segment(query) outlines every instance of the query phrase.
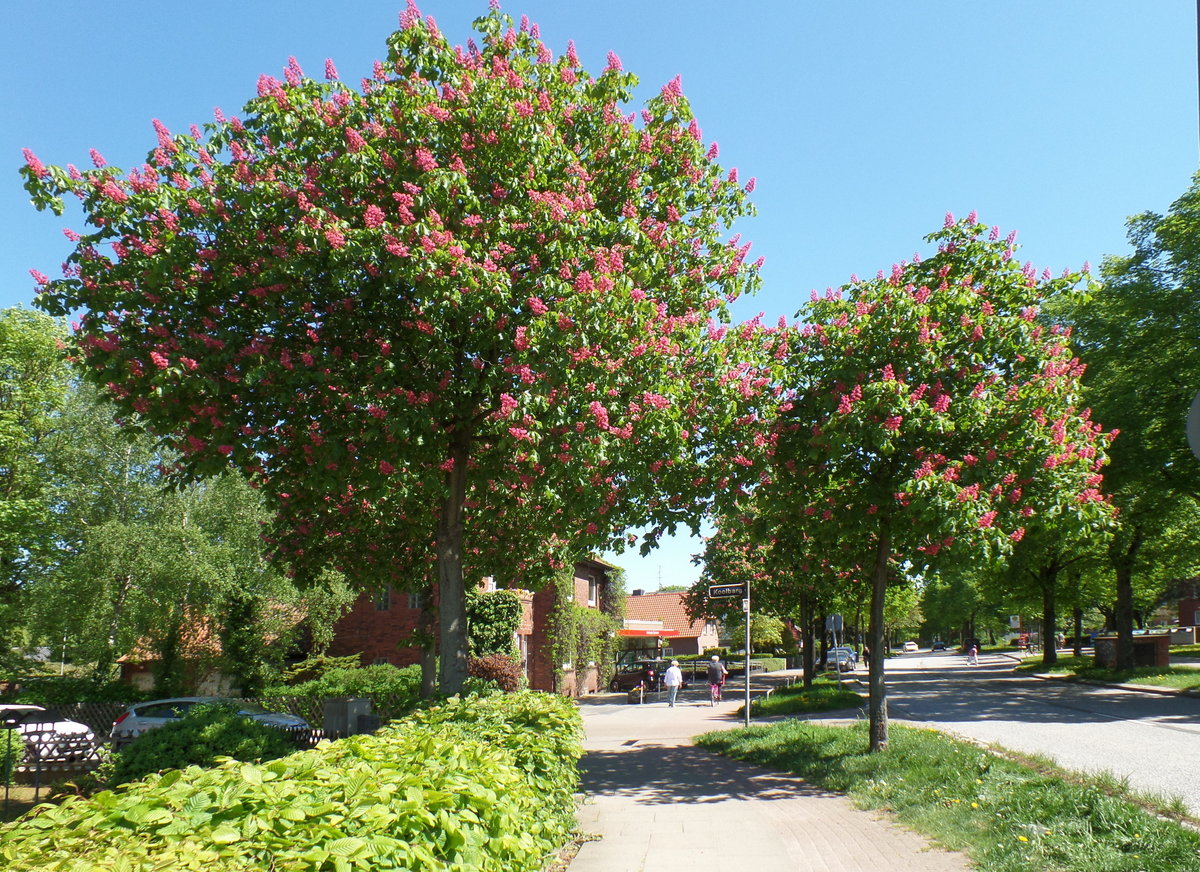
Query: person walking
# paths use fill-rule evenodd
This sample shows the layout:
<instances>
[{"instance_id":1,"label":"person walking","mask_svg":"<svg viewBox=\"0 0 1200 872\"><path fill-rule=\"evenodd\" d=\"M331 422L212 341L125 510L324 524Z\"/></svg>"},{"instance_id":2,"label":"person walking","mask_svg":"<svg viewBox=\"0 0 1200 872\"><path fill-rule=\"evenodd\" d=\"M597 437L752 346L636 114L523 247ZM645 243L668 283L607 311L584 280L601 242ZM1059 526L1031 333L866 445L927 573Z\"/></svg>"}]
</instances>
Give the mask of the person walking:
<instances>
[{"instance_id":1,"label":"person walking","mask_svg":"<svg viewBox=\"0 0 1200 872\"><path fill-rule=\"evenodd\" d=\"M969 646L968 650L967 659L969 665L978 666L978 644L972 641Z\"/></svg>"},{"instance_id":2,"label":"person walking","mask_svg":"<svg viewBox=\"0 0 1200 872\"><path fill-rule=\"evenodd\" d=\"M663 675L663 682L668 694L668 701L670 708L675 706L677 694L683 682L683 676L677 660L672 660L670 665Z\"/></svg>"},{"instance_id":3,"label":"person walking","mask_svg":"<svg viewBox=\"0 0 1200 872\"><path fill-rule=\"evenodd\" d=\"M721 690L728 674L728 670L720 660L719 655L712 655L710 664L707 669L707 680L710 687L710 700L713 705L721 701Z\"/></svg>"}]
</instances>

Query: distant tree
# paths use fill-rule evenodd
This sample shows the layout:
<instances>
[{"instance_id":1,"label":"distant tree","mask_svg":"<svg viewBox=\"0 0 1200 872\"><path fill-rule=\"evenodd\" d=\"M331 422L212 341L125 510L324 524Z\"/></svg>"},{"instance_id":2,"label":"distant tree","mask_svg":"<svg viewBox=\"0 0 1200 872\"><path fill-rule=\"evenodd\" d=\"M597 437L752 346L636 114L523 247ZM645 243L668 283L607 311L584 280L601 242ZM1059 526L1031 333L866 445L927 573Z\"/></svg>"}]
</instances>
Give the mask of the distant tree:
<instances>
[{"instance_id":1,"label":"distant tree","mask_svg":"<svg viewBox=\"0 0 1200 872\"><path fill-rule=\"evenodd\" d=\"M1084 529L1101 522L1109 513L1099 489L1105 439L1082 406L1077 385L1081 369L1062 333L1037 323L1038 306L1048 297L1069 294L1080 277L1051 278L1013 260L1013 236L1006 241L971 217L958 223L948 214L944 229L928 237L939 249L931 258L896 264L890 272L815 297L803 316L803 340L787 357L795 402L783 416L771 482L754 495L760 511L794 522L825 560L848 580L869 581L872 593L869 645L874 653L884 650L886 589L926 571L949 546L1001 553L1024 535L1026 526L1042 513L1060 513ZM871 750L887 747L887 716L882 657L870 658Z\"/></svg>"},{"instance_id":2,"label":"distant tree","mask_svg":"<svg viewBox=\"0 0 1200 872\"><path fill-rule=\"evenodd\" d=\"M21 596L40 560L55 547L57 533L54 523L54 480L45 463L46 451L59 427L58 416L71 379L62 342L66 334L64 324L43 314L21 308L0 309L0 638L7 640L0 648L0 663L7 658L21 637Z\"/></svg>"},{"instance_id":3,"label":"distant tree","mask_svg":"<svg viewBox=\"0 0 1200 872\"><path fill-rule=\"evenodd\" d=\"M288 642L305 619L316 629L336 617L337 607L307 602L280 571L265 561L261 530L268 517L259 495L235 472L204 483L176 489L168 488L163 470L173 459L157 450L151 438L124 433L112 418L113 408L85 385L70 391L58 413L60 434L46 451L45 468L54 481L53 506L55 549L41 554L35 577L21 592L30 631L45 640L67 639L71 655L107 674L118 659L140 648L159 663L165 687L179 690L186 681L184 666L201 652L184 647L200 633L215 633L229 648L221 664L250 688L258 687L288 651ZM210 655L208 665L219 665Z\"/></svg>"},{"instance_id":4,"label":"distant tree","mask_svg":"<svg viewBox=\"0 0 1200 872\"><path fill-rule=\"evenodd\" d=\"M275 545L303 576L333 564L363 587L392 584L418 591L437 578L442 689L453 694L467 677L464 575L483 575L501 564L534 583L551 576L569 554L622 548L627 528L648 525L647 546L681 523L694 526L731 475L711 455L723 432L742 420L741 400L761 386L724 341L726 304L757 284L757 268L743 262L748 247L720 234L749 208L742 185L718 166L675 79L637 115L624 113L636 80L613 54L597 78L581 70L573 46L556 60L532 28L494 12L476 22L482 43L456 48L410 4L373 78L354 90L326 63L326 82L308 80L291 59L282 82L264 75L243 119L226 118L177 136L155 121L158 141L146 164L128 171L46 167L31 153L23 170L35 206L61 211L63 195L79 196L89 224L59 281L42 280L41 304L55 314L82 309L79 343L89 376L179 455L179 473L188 480L213 475L232 464L251 474L276 506Z\"/></svg>"},{"instance_id":5,"label":"distant tree","mask_svg":"<svg viewBox=\"0 0 1200 872\"><path fill-rule=\"evenodd\" d=\"M1104 287L1090 302L1058 308L1055 314L1072 326L1088 368L1084 378L1085 397L1100 421L1121 433L1113 445L1106 487L1120 511L1107 554L1115 582L1114 620L1118 636L1118 660L1123 667L1132 666L1132 637L1137 579L1142 573L1162 571L1181 577L1200 571L1200 541L1195 537L1173 537L1171 546L1157 548L1156 558L1148 561L1144 548L1176 526L1171 520L1200 500L1200 461L1188 449L1184 424L1192 398L1200 389L1200 209L1200 177L1164 215L1147 212L1128 222L1132 254L1105 259L1101 272Z\"/></svg>"}]
</instances>

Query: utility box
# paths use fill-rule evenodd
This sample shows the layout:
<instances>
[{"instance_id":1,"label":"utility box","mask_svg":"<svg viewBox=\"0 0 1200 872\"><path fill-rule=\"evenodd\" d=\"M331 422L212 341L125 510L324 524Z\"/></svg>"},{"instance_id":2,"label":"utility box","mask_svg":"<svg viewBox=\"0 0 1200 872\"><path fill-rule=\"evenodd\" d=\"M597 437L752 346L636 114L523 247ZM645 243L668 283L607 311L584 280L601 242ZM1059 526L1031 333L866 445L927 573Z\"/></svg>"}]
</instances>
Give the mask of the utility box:
<instances>
[{"instance_id":1,"label":"utility box","mask_svg":"<svg viewBox=\"0 0 1200 872\"><path fill-rule=\"evenodd\" d=\"M323 730L327 737L338 736L347 736L365 731L360 728L360 720L368 722L372 715L371 699L365 698L343 697L326 699L323 704Z\"/></svg>"},{"instance_id":2,"label":"utility box","mask_svg":"<svg viewBox=\"0 0 1200 872\"><path fill-rule=\"evenodd\" d=\"M1133 661L1135 666L1165 667L1169 665L1169 648L1171 641L1171 634L1142 634L1132 636L1133 652ZM1095 658L1097 666L1108 668L1117 668L1117 635L1105 635L1095 637Z\"/></svg>"}]
</instances>

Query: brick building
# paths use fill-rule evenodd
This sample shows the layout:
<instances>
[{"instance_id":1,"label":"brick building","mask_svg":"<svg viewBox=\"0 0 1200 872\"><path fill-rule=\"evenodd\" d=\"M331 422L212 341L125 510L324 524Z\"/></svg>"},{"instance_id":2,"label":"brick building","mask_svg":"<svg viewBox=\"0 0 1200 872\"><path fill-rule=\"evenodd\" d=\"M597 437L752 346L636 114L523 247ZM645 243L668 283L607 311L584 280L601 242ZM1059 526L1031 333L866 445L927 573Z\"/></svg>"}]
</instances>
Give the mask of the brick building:
<instances>
[{"instance_id":1,"label":"brick building","mask_svg":"<svg viewBox=\"0 0 1200 872\"><path fill-rule=\"evenodd\" d=\"M418 595L390 590L361 594L349 611L336 622L328 653L333 656L359 655L363 665L386 663L404 667L419 662L419 650L408 642L418 623L421 603ZM523 669L532 689L559 692L572 696L600 689L596 664L560 664L562 672L556 687L550 652L549 619L554 607L555 587L548 585L537 592L514 590L522 603L522 615L515 641ZM611 565L596 559L584 559L575 564L574 598L578 605L599 610L606 593ZM484 579L485 588L496 589L493 579Z\"/></svg>"}]
</instances>

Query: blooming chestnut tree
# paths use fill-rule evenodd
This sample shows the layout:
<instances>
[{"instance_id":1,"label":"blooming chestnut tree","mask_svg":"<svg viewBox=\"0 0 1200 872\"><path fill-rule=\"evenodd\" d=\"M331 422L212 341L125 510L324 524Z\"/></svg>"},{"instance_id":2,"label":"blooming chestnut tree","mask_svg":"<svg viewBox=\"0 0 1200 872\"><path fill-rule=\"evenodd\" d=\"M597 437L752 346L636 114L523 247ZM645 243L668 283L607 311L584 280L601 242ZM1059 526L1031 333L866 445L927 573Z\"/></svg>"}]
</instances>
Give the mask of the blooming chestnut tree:
<instances>
[{"instance_id":1,"label":"blooming chestnut tree","mask_svg":"<svg viewBox=\"0 0 1200 872\"><path fill-rule=\"evenodd\" d=\"M794 404L781 415L771 481L755 493L760 512L794 521L792 550L820 556L821 571L871 581L870 648L875 655L884 652L884 598L887 587L934 565L949 547L1004 553L1039 516L1055 515L1060 530L1104 524L1112 512L1099 487L1108 437L1081 406L1078 383L1084 368L1070 349L1067 331L1038 322L1042 300L1075 293L1083 278L1075 273L1053 278L1013 259L1015 234L1003 239L972 216L961 222L948 215L943 229L928 238L938 243L936 255L895 265L890 272L812 297L799 341L789 357ZM887 747L887 714L881 655L870 661L871 749Z\"/></svg>"},{"instance_id":2,"label":"blooming chestnut tree","mask_svg":"<svg viewBox=\"0 0 1200 872\"><path fill-rule=\"evenodd\" d=\"M335 565L366 587L390 583L417 590L436 577L443 691L456 692L466 675L464 573L496 573L536 580L577 552L621 546L629 526L650 525L650 539L680 523L696 524L723 477L713 471L713 439L737 419L750 376L721 337L728 302L757 285L757 265L746 263L747 245L725 238L725 227L749 210L746 185L717 165L717 145L706 145L676 78L634 115L625 113L636 80L613 53L597 77L582 70L573 46L556 58L526 20L517 25L495 7L475 23L480 42L455 47L410 3L371 78L351 87L327 61L322 82L306 77L293 58L280 79L265 75L243 113L175 134L155 120L157 143L142 166L117 171L93 151L93 169L50 167L28 152L23 173L36 206L61 212L66 194L79 198L88 222L59 280L38 276L41 307L58 314L81 310L78 343L86 371L122 408L182 455L182 478L209 476L231 464L247 472L278 507L271 542L300 572Z\"/></svg>"}]
</instances>

